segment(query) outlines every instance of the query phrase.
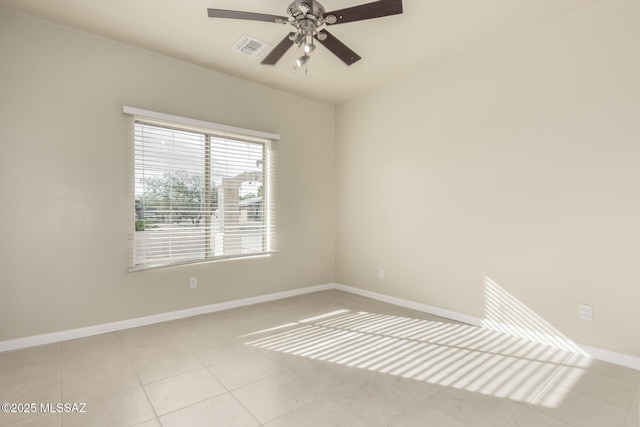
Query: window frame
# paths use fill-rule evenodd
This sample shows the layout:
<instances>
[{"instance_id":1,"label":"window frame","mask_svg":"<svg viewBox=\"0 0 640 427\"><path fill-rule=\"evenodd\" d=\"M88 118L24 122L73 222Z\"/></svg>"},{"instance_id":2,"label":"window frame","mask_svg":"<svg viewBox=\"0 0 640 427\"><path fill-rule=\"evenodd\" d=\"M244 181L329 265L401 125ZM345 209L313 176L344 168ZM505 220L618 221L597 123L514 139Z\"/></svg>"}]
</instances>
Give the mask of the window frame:
<instances>
[{"instance_id":1,"label":"window frame","mask_svg":"<svg viewBox=\"0 0 640 427\"><path fill-rule=\"evenodd\" d=\"M263 242L263 251L247 253L227 253L223 248L223 253L216 255L216 250L211 247L211 240L214 236L210 218L205 218L200 228L204 236L202 243L194 244L193 249L200 245L205 257L196 257L195 249L190 258L159 260L152 259L141 263L136 259L136 241L137 237L136 222L136 215L131 215L131 222L129 230L129 245L128 268L130 272L191 264L269 255L275 252L275 228L274 213L273 180L274 157L273 142L280 140L280 136L276 134L240 128L125 106L122 112L129 116L131 138L128 144L128 156L131 161L129 182L130 186L130 203L136 210L136 171L137 148L136 123L144 125L198 134L206 139L205 149L203 154L205 187L201 211L205 213L214 211L211 207L211 175L212 171L211 160L211 145L213 139L242 143L262 145L263 177L263 224L259 235ZM222 238L228 237L225 231Z\"/></svg>"}]
</instances>

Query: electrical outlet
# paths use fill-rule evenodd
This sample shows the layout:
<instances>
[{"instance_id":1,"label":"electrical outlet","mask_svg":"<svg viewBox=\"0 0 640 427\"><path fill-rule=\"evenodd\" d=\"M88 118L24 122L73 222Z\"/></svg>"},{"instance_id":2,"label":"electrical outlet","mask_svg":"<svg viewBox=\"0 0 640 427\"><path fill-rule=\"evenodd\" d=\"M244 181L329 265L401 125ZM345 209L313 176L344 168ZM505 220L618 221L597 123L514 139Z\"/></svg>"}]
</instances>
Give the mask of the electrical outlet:
<instances>
[{"instance_id":1,"label":"electrical outlet","mask_svg":"<svg viewBox=\"0 0 640 427\"><path fill-rule=\"evenodd\" d=\"M379 278L380 280L384 280L385 273L384 269L379 269Z\"/></svg>"},{"instance_id":2,"label":"electrical outlet","mask_svg":"<svg viewBox=\"0 0 640 427\"><path fill-rule=\"evenodd\" d=\"M579 309L580 307L580 319L585 320L592 320L592 306L590 305L584 304L580 304Z\"/></svg>"},{"instance_id":3,"label":"electrical outlet","mask_svg":"<svg viewBox=\"0 0 640 427\"><path fill-rule=\"evenodd\" d=\"M192 277L191 279L190 277L189 285L190 289L196 289L197 287L197 279L196 277Z\"/></svg>"}]
</instances>

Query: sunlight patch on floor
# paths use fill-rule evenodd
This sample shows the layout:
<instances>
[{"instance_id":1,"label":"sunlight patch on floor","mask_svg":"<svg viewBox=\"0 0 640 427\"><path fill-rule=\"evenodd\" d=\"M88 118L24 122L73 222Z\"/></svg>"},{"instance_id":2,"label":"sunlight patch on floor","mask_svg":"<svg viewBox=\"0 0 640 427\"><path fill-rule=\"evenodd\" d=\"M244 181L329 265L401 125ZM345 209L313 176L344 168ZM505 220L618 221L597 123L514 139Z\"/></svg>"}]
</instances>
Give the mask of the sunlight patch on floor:
<instances>
[{"instance_id":1,"label":"sunlight patch on floor","mask_svg":"<svg viewBox=\"0 0 640 427\"><path fill-rule=\"evenodd\" d=\"M571 345L564 345L561 339L539 343L475 326L360 311L338 310L276 327L243 335L247 345L318 360L360 368L425 382L518 401L553 407L560 403L566 386L553 388L553 380L573 354ZM529 312L516 318L541 322ZM575 370L569 380L579 381L580 372ZM522 306L511 303L508 308L514 310ZM544 399L539 396L544 390ZM497 294L493 287L492 296ZM506 306L502 301L501 310Z\"/></svg>"}]
</instances>

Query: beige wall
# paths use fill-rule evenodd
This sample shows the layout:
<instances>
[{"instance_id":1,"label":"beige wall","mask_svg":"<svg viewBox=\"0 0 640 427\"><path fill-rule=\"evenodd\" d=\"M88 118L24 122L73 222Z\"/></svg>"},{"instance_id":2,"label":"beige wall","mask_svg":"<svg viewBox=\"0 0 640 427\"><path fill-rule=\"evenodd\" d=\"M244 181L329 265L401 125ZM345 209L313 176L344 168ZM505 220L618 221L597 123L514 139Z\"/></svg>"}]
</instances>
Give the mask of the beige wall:
<instances>
[{"instance_id":1,"label":"beige wall","mask_svg":"<svg viewBox=\"0 0 640 427\"><path fill-rule=\"evenodd\" d=\"M118 43L0 10L0 241L0 341L9 339L133 318L333 281L334 129L334 108ZM280 134L282 139L276 145L278 166L276 180L279 253L269 258L221 262L133 273L127 273L127 235L133 208L128 199L127 118L121 113L123 105ZM313 118L313 133L302 121L289 119L300 111ZM187 287L191 276L198 277L198 290L190 291Z\"/></svg>"},{"instance_id":2,"label":"beige wall","mask_svg":"<svg viewBox=\"0 0 640 427\"><path fill-rule=\"evenodd\" d=\"M540 332L563 334L577 342L640 357L638 330L640 323L640 135L640 3L636 0L611 0L533 31L467 55L437 67L418 70L380 91L338 107L336 114L336 144L337 172L336 281L481 318L490 318ZM577 314L579 303L593 304L593 322L580 321ZM377 276L380 267L386 271L384 281Z\"/></svg>"},{"instance_id":3,"label":"beige wall","mask_svg":"<svg viewBox=\"0 0 640 427\"><path fill-rule=\"evenodd\" d=\"M383 90L338 107L334 121L334 108L138 49L0 10L0 341L171 311L333 281L483 318L490 318L547 333L564 334L574 341L640 357L637 337L640 267L637 259L640 236L640 125L640 45L640 5L632 0L612 0L528 33L439 66L416 71ZM127 274L127 234L132 208L127 197L127 128L123 105L282 134L277 146L278 170L276 181L280 253L269 258L211 263ZM286 119L302 109L314 117L314 132L307 133L306 124ZM594 321L580 321L576 314L579 302L594 306ZM198 290L188 291L189 276L199 278Z\"/></svg>"}]
</instances>

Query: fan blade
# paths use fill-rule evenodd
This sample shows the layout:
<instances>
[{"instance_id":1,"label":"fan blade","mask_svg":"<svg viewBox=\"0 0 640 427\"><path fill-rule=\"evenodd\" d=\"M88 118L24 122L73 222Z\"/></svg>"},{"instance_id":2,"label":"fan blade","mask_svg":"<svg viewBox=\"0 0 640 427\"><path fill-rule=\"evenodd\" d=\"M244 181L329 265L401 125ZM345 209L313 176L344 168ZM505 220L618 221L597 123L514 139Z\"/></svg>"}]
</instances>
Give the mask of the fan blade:
<instances>
[{"instance_id":1,"label":"fan blade","mask_svg":"<svg viewBox=\"0 0 640 427\"><path fill-rule=\"evenodd\" d=\"M316 36L316 39L339 58L348 65L351 65L361 59L361 57L349 48L334 36L324 29L318 32L327 36L323 40Z\"/></svg>"},{"instance_id":2,"label":"fan blade","mask_svg":"<svg viewBox=\"0 0 640 427\"><path fill-rule=\"evenodd\" d=\"M270 22L287 22L288 18L280 16L265 14L241 11L228 10L216 9L208 9L208 16L212 18L217 18L238 19L259 21Z\"/></svg>"},{"instance_id":3,"label":"fan blade","mask_svg":"<svg viewBox=\"0 0 640 427\"><path fill-rule=\"evenodd\" d=\"M334 25L344 23L383 17L403 13L402 0L382 0L338 10L324 13L325 20L330 15L335 16L336 21L331 24L331 20L327 20L327 25Z\"/></svg>"},{"instance_id":4,"label":"fan blade","mask_svg":"<svg viewBox=\"0 0 640 427\"><path fill-rule=\"evenodd\" d=\"M285 38L281 40L279 44L275 46L267 56L263 60L260 64L267 65L275 65L278 61L286 52L293 44L293 41L289 38L296 33L290 32Z\"/></svg>"}]
</instances>

